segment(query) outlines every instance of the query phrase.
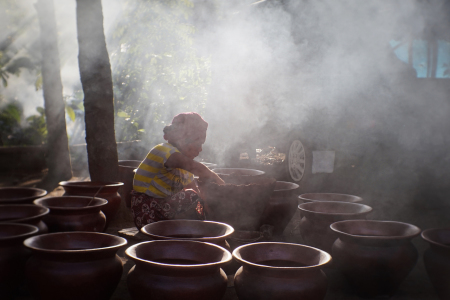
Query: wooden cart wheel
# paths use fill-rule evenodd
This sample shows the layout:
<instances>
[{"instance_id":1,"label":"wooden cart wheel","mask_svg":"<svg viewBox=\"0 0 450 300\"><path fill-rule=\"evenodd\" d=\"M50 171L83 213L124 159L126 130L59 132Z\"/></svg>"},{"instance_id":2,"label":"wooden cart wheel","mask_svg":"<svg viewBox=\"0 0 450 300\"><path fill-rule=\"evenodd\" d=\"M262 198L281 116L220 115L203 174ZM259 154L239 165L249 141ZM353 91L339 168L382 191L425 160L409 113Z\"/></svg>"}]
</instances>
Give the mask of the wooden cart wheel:
<instances>
[{"instance_id":1,"label":"wooden cart wheel","mask_svg":"<svg viewBox=\"0 0 450 300\"><path fill-rule=\"evenodd\" d=\"M305 173L306 167L307 167L306 150L301 141L297 139L292 141L286 154L287 166L289 175L292 181L297 182L301 181Z\"/></svg>"}]
</instances>

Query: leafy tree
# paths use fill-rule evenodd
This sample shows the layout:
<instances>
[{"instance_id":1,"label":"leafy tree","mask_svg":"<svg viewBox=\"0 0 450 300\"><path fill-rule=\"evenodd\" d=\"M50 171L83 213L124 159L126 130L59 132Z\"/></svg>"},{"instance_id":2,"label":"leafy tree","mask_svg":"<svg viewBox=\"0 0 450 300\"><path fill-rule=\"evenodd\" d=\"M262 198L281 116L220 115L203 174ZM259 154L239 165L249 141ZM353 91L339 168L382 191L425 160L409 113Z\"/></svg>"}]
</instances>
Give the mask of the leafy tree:
<instances>
[{"instance_id":1,"label":"leafy tree","mask_svg":"<svg viewBox=\"0 0 450 300\"><path fill-rule=\"evenodd\" d=\"M125 141L137 139L160 139L165 120L169 120L176 113L189 110L202 112L205 106L207 97L207 89L210 82L210 58L199 56L194 46L194 40L196 29L192 22L194 7L193 2L186 0L181 1L173 0L153 0L149 1L139 0L134 2L129 1L123 6L124 14L117 24L109 45L113 51L111 55L115 99L116 121L116 133L118 140ZM146 132L148 128L152 130Z\"/></svg>"}]
</instances>

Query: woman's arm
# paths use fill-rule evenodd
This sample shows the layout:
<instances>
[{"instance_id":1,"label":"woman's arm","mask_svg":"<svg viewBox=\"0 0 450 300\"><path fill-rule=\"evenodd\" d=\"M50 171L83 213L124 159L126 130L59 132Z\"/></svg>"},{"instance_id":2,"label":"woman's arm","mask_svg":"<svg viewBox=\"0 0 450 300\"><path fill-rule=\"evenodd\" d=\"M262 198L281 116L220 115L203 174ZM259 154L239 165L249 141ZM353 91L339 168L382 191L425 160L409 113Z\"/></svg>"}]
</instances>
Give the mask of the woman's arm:
<instances>
[{"instance_id":1,"label":"woman's arm","mask_svg":"<svg viewBox=\"0 0 450 300\"><path fill-rule=\"evenodd\" d=\"M223 180L219 176L204 165L194 160L187 157L181 153L177 152L171 155L166 161L165 166L171 168L178 168L186 170L196 175L200 178L207 178L211 179L218 184L225 184Z\"/></svg>"}]
</instances>

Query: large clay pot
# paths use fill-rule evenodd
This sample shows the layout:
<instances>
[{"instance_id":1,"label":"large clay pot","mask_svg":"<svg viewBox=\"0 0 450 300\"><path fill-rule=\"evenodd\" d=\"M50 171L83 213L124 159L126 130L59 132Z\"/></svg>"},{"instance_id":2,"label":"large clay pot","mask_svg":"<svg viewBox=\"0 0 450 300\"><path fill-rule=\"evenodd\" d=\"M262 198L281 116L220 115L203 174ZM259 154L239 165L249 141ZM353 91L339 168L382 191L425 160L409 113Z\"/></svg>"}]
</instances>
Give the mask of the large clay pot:
<instances>
[{"instance_id":1,"label":"large clay pot","mask_svg":"<svg viewBox=\"0 0 450 300\"><path fill-rule=\"evenodd\" d=\"M60 197L51 197L35 200L34 204L49 208L50 210L48 215L44 216L43 220L49 228L49 232L83 231L101 232L104 230L106 222L106 218L101 210L108 202L106 199L80 196L64 196Z\"/></svg>"},{"instance_id":2,"label":"large clay pot","mask_svg":"<svg viewBox=\"0 0 450 300\"><path fill-rule=\"evenodd\" d=\"M185 240L190 240L213 243L230 250L230 247L226 241L226 240L234 231L233 227L227 224L218 222L194 220L166 220L148 224L141 228L142 233L156 240L170 240L174 239Z\"/></svg>"},{"instance_id":3,"label":"large clay pot","mask_svg":"<svg viewBox=\"0 0 450 300\"><path fill-rule=\"evenodd\" d=\"M365 219L367 214L371 212L372 208L366 205L355 203L336 202L326 201L321 201L317 202L313 202L300 204L298 207L301 211L303 217L302 218L299 225L302 238L307 245L319 248L329 253L331 253L332 246L337 237L336 233L330 229L330 225L336 222L346 220Z\"/></svg>"},{"instance_id":4,"label":"large clay pot","mask_svg":"<svg viewBox=\"0 0 450 300\"><path fill-rule=\"evenodd\" d=\"M0 225L0 299L13 299L16 292L16 290L24 278L24 274L25 264L31 252L23 246L23 241L38 232L38 227L26 224L8 223L4 223Z\"/></svg>"},{"instance_id":5,"label":"large clay pot","mask_svg":"<svg viewBox=\"0 0 450 300\"><path fill-rule=\"evenodd\" d=\"M433 229L428 229L422 232L422 237L425 241L429 242L430 248L425 251L423 258L427 273L434 287L434 288L440 299L445 300L450 299L450 228L437 228Z\"/></svg>"},{"instance_id":6,"label":"large clay pot","mask_svg":"<svg viewBox=\"0 0 450 300\"><path fill-rule=\"evenodd\" d=\"M298 196L298 199L303 203L313 202L320 201L330 201L343 202L358 203L363 201L363 198L353 195L344 194L332 193L308 193Z\"/></svg>"},{"instance_id":7,"label":"large clay pot","mask_svg":"<svg viewBox=\"0 0 450 300\"><path fill-rule=\"evenodd\" d=\"M233 184L243 184L258 183L264 180L266 176L264 171L257 170L253 169L237 168L215 168L211 170L220 176L226 183Z\"/></svg>"},{"instance_id":8,"label":"large clay pot","mask_svg":"<svg viewBox=\"0 0 450 300\"><path fill-rule=\"evenodd\" d=\"M39 230L39 234L47 233L48 229L47 225L42 221L43 217L49 213L49 209L47 208L31 204L22 204L20 205L0 205L0 223L17 223L28 224L36 226Z\"/></svg>"},{"instance_id":9,"label":"large clay pot","mask_svg":"<svg viewBox=\"0 0 450 300\"><path fill-rule=\"evenodd\" d=\"M105 230L111 222L112 222L120 207L121 197L119 193L118 194L118 189L123 186L123 182L109 182L75 181L63 181L58 184L63 187L65 191L64 196L87 196L91 197L96 196L96 197L105 199L109 202L102 208L102 212L106 215L106 223Z\"/></svg>"},{"instance_id":10,"label":"large clay pot","mask_svg":"<svg viewBox=\"0 0 450 300\"><path fill-rule=\"evenodd\" d=\"M228 179L224 179L227 184L223 185L219 185L213 182L209 181L198 180L198 186L205 203L206 219L229 224L236 230L251 231L258 231L260 226L262 214L270 198L275 186L276 179L262 176L253 183L245 183L239 184L227 182L232 182L243 176L237 176L234 180L231 172ZM243 179L243 182L254 179ZM254 171L258 170L250 170L249 172Z\"/></svg>"},{"instance_id":11,"label":"large clay pot","mask_svg":"<svg viewBox=\"0 0 450 300\"><path fill-rule=\"evenodd\" d=\"M140 243L129 247L124 253L137 264L130 271L127 278L128 289L133 300L151 300L155 299L176 300L180 299L205 300L221 300L227 288L227 277L221 267L230 261L232 256L227 250L214 244L195 241L173 240L159 240Z\"/></svg>"},{"instance_id":12,"label":"large clay pot","mask_svg":"<svg viewBox=\"0 0 450 300\"><path fill-rule=\"evenodd\" d=\"M343 273L349 283L359 296L366 297L391 296L397 291L399 286L416 264L418 257L418 251L410 240L420 234L420 229L413 225L399 222L387 221L349 220L333 223L330 228L339 235L332 248L333 265Z\"/></svg>"},{"instance_id":13,"label":"large clay pot","mask_svg":"<svg viewBox=\"0 0 450 300\"><path fill-rule=\"evenodd\" d=\"M319 300L325 297L327 289L327 277L321 269L331 261L331 256L327 253L319 249L298 244L284 243L268 243L264 242L245 245L237 248L233 252L233 257L243 265L236 273L234 283L237 295L240 300L252 300L256 299L261 300L296 300L300 299L305 300Z\"/></svg>"},{"instance_id":14,"label":"large clay pot","mask_svg":"<svg viewBox=\"0 0 450 300\"><path fill-rule=\"evenodd\" d=\"M277 181L273 192L268 203L265 208L262 218L261 225L266 224L274 226L273 231L273 235L277 236L281 236L284 230L294 215L297 210L298 202L298 193L299 185L294 183L281 181Z\"/></svg>"},{"instance_id":15,"label":"large clay pot","mask_svg":"<svg viewBox=\"0 0 450 300\"><path fill-rule=\"evenodd\" d=\"M134 170L138 168L141 162L137 160L119 160L119 181L124 183L119 192L121 196L123 201L125 201L126 207L131 208L131 198L130 193L133 188L133 181L135 173Z\"/></svg>"},{"instance_id":16,"label":"large clay pot","mask_svg":"<svg viewBox=\"0 0 450 300\"><path fill-rule=\"evenodd\" d=\"M25 270L28 287L34 299L51 300L103 300L109 300L120 280L123 270L122 262L116 254L119 248L127 244L126 239L116 236L102 233L88 232L65 232L47 234L29 238L24 241L24 245L32 250L32 255L28 261Z\"/></svg>"},{"instance_id":17,"label":"large clay pot","mask_svg":"<svg viewBox=\"0 0 450 300\"><path fill-rule=\"evenodd\" d=\"M37 188L25 187L0 187L0 204L30 204L36 199L43 197L47 195L47 191L42 189Z\"/></svg>"}]
</instances>

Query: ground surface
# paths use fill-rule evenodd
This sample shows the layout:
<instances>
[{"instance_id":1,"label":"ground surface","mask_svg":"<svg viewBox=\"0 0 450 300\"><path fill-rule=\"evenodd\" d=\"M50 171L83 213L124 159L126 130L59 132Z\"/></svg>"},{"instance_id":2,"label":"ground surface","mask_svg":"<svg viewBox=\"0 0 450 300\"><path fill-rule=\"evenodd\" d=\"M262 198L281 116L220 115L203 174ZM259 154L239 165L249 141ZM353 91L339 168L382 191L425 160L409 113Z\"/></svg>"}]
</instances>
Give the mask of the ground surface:
<instances>
[{"instance_id":1,"label":"ground surface","mask_svg":"<svg viewBox=\"0 0 450 300\"><path fill-rule=\"evenodd\" d=\"M428 244L419 237L412 240L419 252L419 259L416 266L402 284L396 294L389 299L396 300L438 300L436 295L426 274L422 259L424 251L428 248ZM124 236L129 241L127 246L119 250L118 254L124 263L124 271L120 282L111 299L114 300L126 300L131 299L127 289L126 280L128 272L134 264L124 256L124 252L128 246L130 246L141 241L141 236L123 233L123 229L133 227L129 213L124 204L116 221L112 223L107 233ZM327 294L325 300L340 300L347 299L352 300L363 299L355 295L347 285L342 275L337 270L329 269L324 269L329 281L329 285ZM438 209L435 210L428 210L426 214L418 212L408 212L410 218L415 218L414 214L417 214L418 223L414 224L424 229L443 225L447 220L446 215ZM20 176L0 175L0 186L36 186L42 177L42 174L21 174ZM302 243L301 237L297 234L292 222L289 230L285 231L287 235L276 239L287 242ZM233 286L230 284L222 300L238 300ZM63 189L58 187L49 193L50 196L62 195ZM16 300L28 300L32 299L29 295L23 294ZM76 177L71 180L88 180L88 177Z\"/></svg>"}]
</instances>

